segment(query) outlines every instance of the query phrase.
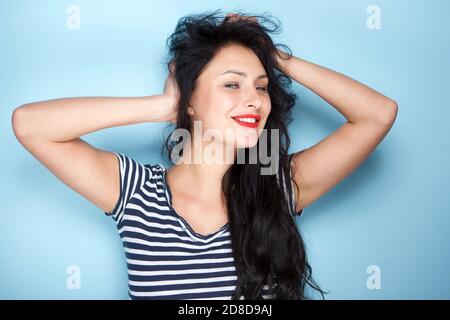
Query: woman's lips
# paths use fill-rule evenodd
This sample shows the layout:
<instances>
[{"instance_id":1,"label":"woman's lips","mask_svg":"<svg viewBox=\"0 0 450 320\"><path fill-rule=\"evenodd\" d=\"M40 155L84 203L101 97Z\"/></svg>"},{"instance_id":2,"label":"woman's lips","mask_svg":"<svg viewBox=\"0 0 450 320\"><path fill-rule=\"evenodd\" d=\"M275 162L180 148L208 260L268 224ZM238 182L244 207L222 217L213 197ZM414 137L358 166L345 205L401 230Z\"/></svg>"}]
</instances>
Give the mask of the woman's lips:
<instances>
[{"instance_id":1,"label":"woman's lips","mask_svg":"<svg viewBox=\"0 0 450 320\"><path fill-rule=\"evenodd\" d=\"M257 119L254 123L241 121L240 120L239 118L231 118L239 124L246 127L253 128L257 128L258 126L259 121Z\"/></svg>"}]
</instances>

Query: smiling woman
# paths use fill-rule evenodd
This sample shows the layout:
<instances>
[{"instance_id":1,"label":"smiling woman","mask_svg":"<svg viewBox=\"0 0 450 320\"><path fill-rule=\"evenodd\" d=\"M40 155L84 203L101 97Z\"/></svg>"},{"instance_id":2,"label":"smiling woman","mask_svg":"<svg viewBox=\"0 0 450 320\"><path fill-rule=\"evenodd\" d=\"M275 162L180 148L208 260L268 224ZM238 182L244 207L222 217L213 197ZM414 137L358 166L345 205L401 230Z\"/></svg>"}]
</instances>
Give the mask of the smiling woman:
<instances>
[{"instance_id":1,"label":"smiling woman","mask_svg":"<svg viewBox=\"0 0 450 320\"><path fill-rule=\"evenodd\" d=\"M14 110L12 122L15 134L22 145L64 183L100 208L115 221L124 246L129 278L129 295L131 299L304 299L306 284L324 294L312 278L304 244L294 219L304 210L296 210L298 187L293 180L292 162L294 154L288 154L290 140L287 129L296 97L289 89L290 79L283 71L277 57L277 50L269 35L279 27L269 16L259 16L259 23L254 19L225 19L219 11L182 17L168 40L170 57L168 61L169 74L164 84L164 94L147 97L125 98L91 97L58 99L26 104ZM174 165L168 169L161 164L142 164L124 154L97 149L80 139L82 135L109 127L156 121L168 121L175 127L164 144ZM216 153L198 155L197 150L209 147L203 136L210 130L217 132L214 142L231 151L232 162L225 161ZM261 152L247 162L238 161L242 155L250 158L257 148L276 160L276 169L272 173ZM176 150L180 150L181 161L173 161ZM190 137L181 141L173 136ZM270 140L262 134L269 131ZM179 135L180 131L190 135Z\"/></svg>"},{"instance_id":2,"label":"smiling woman","mask_svg":"<svg viewBox=\"0 0 450 320\"><path fill-rule=\"evenodd\" d=\"M307 261L305 247L294 220L295 206L291 166L292 155L287 153L290 143L287 126L292 120L291 114L296 97L289 89L290 79L282 71L277 58L277 50L268 33L277 31L278 25L267 16L247 16L242 19L231 18L224 21L217 12L188 16L180 19L175 31L168 39L170 51L169 65L173 63L173 85L179 93L175 100L177 113L174 132L166 138L166 147L171 159L178 142L171 137L178 129L194 132L193 122L201 121L205 130L214 128L224 135L229 128L234 132L232 149L238 154L248 154L252 148L277 150L279 169L277 175L263 175L260 170L266 166L258 157L255 163L221 163L217 161L215 165L191 164L195 155L192 151L204 142L193 133L192 140L181 142L188 147L181 149L181 157L189 164L177 164L166 173L174 198L192 199L201 193L202 199L190 210L179 201L178 210L194 224L201 225L208 207L200 207L199 203L209 203L204 199L211 199L215 206L222 204L217 212L226 212L229 225L229 234L233 260L233 272L237 278L230 295L236 299L240 297L251 298L304 299L307 284L320 292L323 297L323 292L311 278L311 269ZM258 139L262 129L277 133L276 139ZM238 131L243 127L254 130L255 134Z\"/></svg>"}]
</instances>

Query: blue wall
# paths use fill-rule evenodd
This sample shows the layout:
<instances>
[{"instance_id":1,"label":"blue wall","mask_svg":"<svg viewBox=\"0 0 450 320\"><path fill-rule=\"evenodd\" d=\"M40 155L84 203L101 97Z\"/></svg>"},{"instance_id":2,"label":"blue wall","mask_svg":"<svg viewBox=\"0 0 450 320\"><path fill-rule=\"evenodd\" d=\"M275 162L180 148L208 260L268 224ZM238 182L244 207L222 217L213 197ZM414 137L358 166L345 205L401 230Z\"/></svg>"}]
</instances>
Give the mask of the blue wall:
<instances>
[{"instance_id":1,"label":"blue wall","mask_svg":"<svg viewBox=\"0 0 450 320\"><path fill-rule=\"evenodd\" d=\"M167 51L165 41L183 15L221 8L225 11L244 10L256 13L270 12L282 21L282 33L273 39L288 45L296 56L333 69L364 83L398 102L399 110L395 125L373 154L351 175L305 210L298 222L306 242L315 279L329 294L327 299L450 299L450 222L449 125L450 110L448 102L450 62L450 2L409 0L383 1L346 0L342 1L240 1L240 7L228 1L146 1L78 0L14 1L0 0L0 118L2 182L0 186L1 207L0 240L0 299L127 299L127 277L123 250L113 220L103 215L102 211L63 184L25 150L15 139L11 126L11 115L14 108L28 102L75 96L141 96L161 93L166 75L164 61ZM298 96L294 123L289 127L293 142L291 151L297 151L314 144L337 129L346 119L312 92L294 82L293 86ZM161 161L160 152L164 123L148 123L107 129L82 137L88 142L102 149L123 152L144 163ZM81 288L69 289L67 269L70 265L78 267L81 273ZM381 11L381 29L372 29L366 25L371 16L370 5L376 5ZM370 266L376 266L381 284L379 289L370 289ZM71 29L71 4L80 10L80 29Z\"/></svg>"}]
</instances>

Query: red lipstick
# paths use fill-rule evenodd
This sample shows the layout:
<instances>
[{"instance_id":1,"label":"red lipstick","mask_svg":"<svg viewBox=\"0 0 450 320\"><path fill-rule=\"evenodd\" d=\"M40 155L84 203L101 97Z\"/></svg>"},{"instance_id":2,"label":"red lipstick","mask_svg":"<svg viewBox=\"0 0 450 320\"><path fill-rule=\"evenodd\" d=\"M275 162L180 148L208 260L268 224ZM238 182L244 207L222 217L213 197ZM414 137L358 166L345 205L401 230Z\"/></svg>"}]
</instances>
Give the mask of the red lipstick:
<instances>
[{"instance_id":1,"label":"red lipstick","mask_svg":"<svg viewBox=\"0 0 450 320\"><path fill-rule=\"evenodd\" d=\"M258 126L258 124L261 118L262 117L256 114L243 114L239 115L230 117L233 119L238 123L243 126L253 128L257 128Z\"/></svg>"}]
</instances>

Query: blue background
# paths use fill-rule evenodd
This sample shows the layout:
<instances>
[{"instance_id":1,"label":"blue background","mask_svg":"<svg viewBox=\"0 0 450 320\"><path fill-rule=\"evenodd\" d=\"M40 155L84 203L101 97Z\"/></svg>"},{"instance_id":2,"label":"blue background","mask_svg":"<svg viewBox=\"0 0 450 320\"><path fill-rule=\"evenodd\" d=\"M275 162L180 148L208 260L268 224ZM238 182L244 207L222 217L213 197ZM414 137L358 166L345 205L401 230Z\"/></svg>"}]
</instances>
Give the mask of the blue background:
<instances>
[{"instance_id":1,"label":"blue background","mask_svg":"<svg viewBox=\"0 0 450 320\"><path fill-rule=\"evenodd\" d=\"M296 56L338 71L364 83L398 102L399 110L396 122L388 135L366 161L346 179L306 209L298 221L307 246L314 276L323 289L330 291L327 299L450 299L450 223L449 124L450 110L448 102L450 62L450 2L445 0L346 1L249 1L154 1L86 1L4 1L0 2L0 120L2 182L0 186L0 299L127 299L127 278L124 254L114 222L99 209L63 184L19 144L12 131L11 116L14 108L29 102L76 96L142 96L162 93L166 72L165 59L167 51L165 40L173 31L179 18L187 14L222 9L226 12L241 10L257 13L269 12L282 21L282 34L273 37L276 42L287 44ZM345 118L313 92L294 82L293 87L298 96L294 121L289 128L293 143L291 153L319 142L345 122ZM146 123L137 125L111 128L83 136L85 140L99 148L126 153L142 163L159 162L164 123ZM67 7L73 3L81 8L81 30L69 30L66 25ZM75 264L81 268L81 289L68 290L66 268ZM369 14L365 10L373 4L381 8L381 30L369 30L366 25ZM369 265L378 265L381 271L381 289L369 290L366 284Z\"/></svg>"}]
</instances>

